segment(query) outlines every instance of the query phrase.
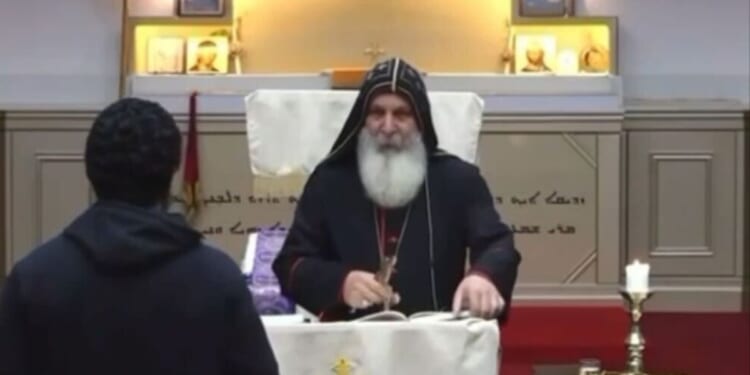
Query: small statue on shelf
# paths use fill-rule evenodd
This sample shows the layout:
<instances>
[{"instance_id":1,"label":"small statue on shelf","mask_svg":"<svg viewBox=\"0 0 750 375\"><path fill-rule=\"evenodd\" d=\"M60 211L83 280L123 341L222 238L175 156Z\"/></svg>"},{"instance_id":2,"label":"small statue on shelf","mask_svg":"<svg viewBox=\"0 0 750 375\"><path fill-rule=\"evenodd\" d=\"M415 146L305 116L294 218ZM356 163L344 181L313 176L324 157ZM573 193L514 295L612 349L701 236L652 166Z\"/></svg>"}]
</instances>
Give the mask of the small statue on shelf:
<instances>
[{"instance_id":1,"label":"small statue on shelf","mask_svg":"<svg viewBox=\"0 0 750 375\"><path fill-rule=\"evenodd\" d=\"M509 18L505 18L506 41L505 46L502 52L500 57L501 61L501 68L504 74L509 74L513 72L514 68L513 37L511 24Z\"/></svg>"},{"instance_id":2,"label":"small statue on shelf","mask_svg":"<svg viewBox=\"0 0 750 375\"><path fill-rule=\"evenodd\" d=\"M584 35L584 46L581 50L579 59L580 59L579 65L582 73L606 73L610 70L609 53L609 49L602 44L596 42L590 32L589 32Z\"/></svg>"},{"instance_id":3,"label":"small statue on shelf","mask_svg":"<svg viewBox=\"0 0 750 375\"><path fill-rule=\"evenodd\" d=\"M211 33L211 36L219 36L226 37L229 41L229 48L228 57L233 66L233 70L235 74L242 74L242 68L241 59L244 49L241 42L240 34L242 18L237 16L233 24L231 33L225 29L222 29Z\"/></svg>"}]
</instances>

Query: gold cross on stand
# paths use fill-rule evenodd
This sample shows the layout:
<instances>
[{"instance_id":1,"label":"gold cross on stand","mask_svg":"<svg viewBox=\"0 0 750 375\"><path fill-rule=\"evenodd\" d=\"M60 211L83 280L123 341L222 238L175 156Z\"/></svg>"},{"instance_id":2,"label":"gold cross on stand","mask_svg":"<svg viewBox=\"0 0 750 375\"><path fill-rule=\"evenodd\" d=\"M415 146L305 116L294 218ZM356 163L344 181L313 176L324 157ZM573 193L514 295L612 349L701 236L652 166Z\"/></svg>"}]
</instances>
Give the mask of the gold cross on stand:
<instances>
[{"instance_id":1,"label":"gold cross on stand","mask_svg":"<svg viewBox=\"0 0 750 375\"><path fill-rule=\"evenodd\" d=\"M334 365L332 369L333 373L337 375L351 375L353 371L353 367L349 361L347 359L343 358L339 358Z\"/></svg>"},{"instance_id":2,"label":"gold cross on stand","mask_svg":"<svg viewBox=\"0 0 750 375\"><path fill-rule=\"evenodd\" d=\"M364 50L364 55L365 55L369 56L371 61L369 61L373 64L377 62L380 56L385 54L385 50L381 47L379 43L374 43L376 44L371 44L369 47Z\"/></svg>"}]
</instances>

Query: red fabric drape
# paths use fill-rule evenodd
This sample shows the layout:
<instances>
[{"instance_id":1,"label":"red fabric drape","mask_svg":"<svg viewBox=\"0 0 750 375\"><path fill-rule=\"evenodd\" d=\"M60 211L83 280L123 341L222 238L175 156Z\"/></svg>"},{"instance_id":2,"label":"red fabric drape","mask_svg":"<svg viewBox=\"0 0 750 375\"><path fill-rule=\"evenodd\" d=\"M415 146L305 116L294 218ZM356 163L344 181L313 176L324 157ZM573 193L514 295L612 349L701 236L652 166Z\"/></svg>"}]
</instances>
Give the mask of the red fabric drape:
<instances>
[{"instance_id":1,"label":"red fabric drape","mask_svg":"<svg viewBox=\"0 0 750 375\"><path fill-rule=\"evenodd\" d=\"M193 92L190 96L189 103L189 120L187 138L183 168L183 191L186 208L186 213L190 216L194 215L198 210L200 205L199 182L200 182L199 173L199 156L197 138L197 114L197 92Z\"/></svg>"}]
</instances>

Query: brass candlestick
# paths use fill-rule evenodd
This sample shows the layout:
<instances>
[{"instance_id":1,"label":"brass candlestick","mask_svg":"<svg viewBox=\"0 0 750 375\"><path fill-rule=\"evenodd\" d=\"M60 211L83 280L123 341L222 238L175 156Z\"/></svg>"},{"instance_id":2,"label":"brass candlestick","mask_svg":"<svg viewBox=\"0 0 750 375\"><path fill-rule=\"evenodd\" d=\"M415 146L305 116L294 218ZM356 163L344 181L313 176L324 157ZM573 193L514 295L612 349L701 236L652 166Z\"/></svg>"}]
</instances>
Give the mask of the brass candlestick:
<instances>
[{"instance_id":1,"label":"brass candlestick","mask_svg":"<svg viewBox=\"0 0 750 375\"><path fill-rule=\"evenodd\" d=\"M621 375L646 375L644 368L643 352L645 348L645 341L640 329L640 320L643 314L643 305L646 300L651 297L652 291L630 291L623 289L619 292L628 303L631 321L630 331L625 341L628 351L628 371Z\"/></svg>"}]
</instances>

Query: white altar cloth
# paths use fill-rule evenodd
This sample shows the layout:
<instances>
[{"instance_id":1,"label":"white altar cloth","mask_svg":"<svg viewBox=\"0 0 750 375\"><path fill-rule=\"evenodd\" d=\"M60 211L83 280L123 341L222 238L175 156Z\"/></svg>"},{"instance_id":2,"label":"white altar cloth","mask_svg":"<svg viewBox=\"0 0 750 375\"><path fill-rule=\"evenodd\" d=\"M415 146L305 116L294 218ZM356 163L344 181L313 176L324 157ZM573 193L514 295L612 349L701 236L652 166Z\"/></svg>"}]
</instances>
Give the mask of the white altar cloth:
<instances>
[{"instance_id":1,"label":"white altar cloth","mask_svg":"<svg viewBox=\"0 0 750 375\"><path fill-rule=\"evenodd\" d=\"M497 375L500 349L500 335L497 322L474 319L443 321L427 318L418 318L410 321L352 322L330 323L301 323L265 322L266 330L278 362L281 375L324 374L373 375L413 375L418 374L441 375Z\"/></svg>"},{"instance_id":2,"label":"white altar cloth","mask_svg":"<svg viewBox=\"0 0 750 375\"><path fill-rule=\"evenodd\" d=\"M328 153L352 108L357 95L356 91L310 90L256 90L245 98L248 143L252 173L256 176L279 177L295 174L309 174ZM479 135L481 128L484 101L477 94L463 92L429 92L435 129L439 140L439 147L471 163L476 162Z\"/></svg>"}]
</instances>

